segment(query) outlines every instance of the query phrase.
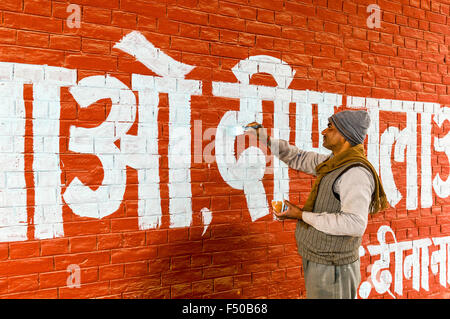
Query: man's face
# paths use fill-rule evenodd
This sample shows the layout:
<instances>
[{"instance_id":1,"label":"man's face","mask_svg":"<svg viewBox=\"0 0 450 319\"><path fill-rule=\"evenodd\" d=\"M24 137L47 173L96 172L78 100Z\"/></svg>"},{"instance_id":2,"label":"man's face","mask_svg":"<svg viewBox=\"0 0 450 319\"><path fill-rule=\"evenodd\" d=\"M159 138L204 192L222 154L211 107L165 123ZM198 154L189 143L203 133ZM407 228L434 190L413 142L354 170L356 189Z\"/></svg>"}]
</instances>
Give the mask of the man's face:
<instances>
[{"instance_id":1,"label":"man's face","mask_svg":"<svg viewBox=\"0 0 450 319\"><path fill-rule=\"evenodd\" d=\"M324 129L321 133L323 136L323 146L328 149L331 150L336 149L336 147L340 148L345 142L346 141L345 139L340 133L337 129L332 122L328 122L328 125L326 129Z\"/></svg>"}]
</instances>

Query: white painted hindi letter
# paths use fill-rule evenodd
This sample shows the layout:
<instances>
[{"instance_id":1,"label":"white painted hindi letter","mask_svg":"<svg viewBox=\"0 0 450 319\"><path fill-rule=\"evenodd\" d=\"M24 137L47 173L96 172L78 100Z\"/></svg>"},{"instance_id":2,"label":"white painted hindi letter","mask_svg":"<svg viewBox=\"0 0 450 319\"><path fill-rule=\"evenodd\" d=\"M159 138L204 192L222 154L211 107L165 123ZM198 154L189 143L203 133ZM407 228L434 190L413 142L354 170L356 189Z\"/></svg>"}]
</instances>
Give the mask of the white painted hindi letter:
<instances>
[{"instance_id":1,"label":"white painted hindi letter","mask_svg":"<svg viewBox=\"0 0 450 319\"><path fill-rule=\"evenodd\" d=\"M447 198L450 194L450 176L444 182L438 173L433 180L433 188L437 196L443 198ZM442 138L435 137L434 143L434 147L436 151L440 152L444 152L450 163L450 133L448 133ZM446 120L450 122L450 107L444 107L440 109L438 114L434 116L434 121L440 128Z\"/></svg>"},{"instance_id":2,"label":"white painted hindi letter","mask_svg":"<svg viewBox=\"0 0 450 319\"><path fill-rule=\"evenodd\" d=\"M60 90L62 86L71 86L76 84L77 71L73 70L55 67L44 66L39 68L35 71L42 71L43 79L34 83L33 89L34 97L33 106L33 149L34 153L33 168L35 187L35 210L34 215L35 237L40 239L60 237L64 235L62 212L61 178L59 137L60 129Z\"/></svg>"},{"instance_id":3,"label":"white painted hindi letter","mask_svg":"<svg viewBox=\"0 0 450 319\"><path fill-rule=\"evenodd\" d=\"M289 104L292 100L292 90L287 89L295 73L285 62L271 56L259 55L241 61L231 69L240 83L213 82L213 95L240 99L240 111L227 111L217 127L215 145L217 166L222 177L231 187L243 190L247 200L247 204L252 221L256 220L269 214L269 210L265 191L262 181L266 167L266 160L264 152L260 149L252 146L242 151L238 160L234 151L234 144L237 137L236 130L253 121L262 123L262 100L274 101L274 137L289 140ZM289 187L288 169L285 163L280 162L278 158L273 158L274 186L274 199L288 199ZM249 84L252 76L259 72L264 72L272 75L277 83L277 87L272 87Z\"/></svg>"},{"instance_id":4,"label":"white painted hindi letter","mask_svg":"<svg viewBox=\"0 0 450 319\"><path fill-rule=\"evenodd\" d=\"M24 173L25 169L25 162L24 158L25 144L24 138L25 134L25 107L23 91L23 81L14 78L14 70L15 64L11 63L0 63L0 177L0 242L21 241L27 240L27 195L25 177Z\"/></svg>"},{"instance_id":5,"label":"white painted hindi letter","mask_svg":"<svg viewBox=\"0 0 450 319\"><path fill-rule=\"evenodd\" d=\"M450 255L450 235L445 237L438 237L432 238L434 244L440 247L439 249L431 253L431 259L430 266L433 274L437 274L439 271L439 282L442 287L447 287L447 284L450 284L450 262L447 262L447 260Z\"/></svg>"},{"instance_id":6,"label":"white painted hindi letter","mask_svg":"<svg viewBox=\"0 0 450 319\"><path fill-rule=\"evenodd\" d=\"M422 113L421 116L421 208L427 208L431 207L433 202L432 197L432 178L431 155L431 119L432 113Z\"/></svg>"},{"instance_id":7,"label":"white painted hindi letter","mask_svg":"<svg viewBox=\"0 0 450 319\"><path fill-rule=\"evenodd\" d=\"M121 155L121 150L114 143L125 136L135 119L136 115L136 100L132 91L124 84L116 78L109 76L93 76L82 79L77 86L70 87L70 92L79 105L84 108L102 99L110 99L112 103L110 112L106 120L97 127L87 128L70 126L69 150L76 152L96 155L101 162L104 172L104 177L101 185L94 191L76 178L69 184L64 194L64 199L75 214L85 217L102 218L115 212L119 207L122 201L126 186L126 163Z\"/></svg>"},{"instance_id":8,"label":"white painted hindi letter","mask_svg":"<svg viewBox=\"0 0 450 319\"><path fill-rule=\"evenodd\" d=\"M411 210L416 209L418 204L417 163L417 114L412 110L413 102L393 100L383 100L379 102L381 110L396 112L406 112L406 128L400 131L397 127L388 127L385 132L381 135L380 146L380 177L385 187L389 202L392 207L396 206L403 196L397 188L393 177L391 163L391 153L393 145L394 147L394 160L398 162L402 162L406 161L406 207Z\"/></svg>"},{"instance_id":9,"label":"white painted hindi letter","mask_svg":"<svg viewBox=\"0 0 450 319\"><path fill-rule=\"evenodd\" d=\"M168 154L169 176L169 201L170 227L185 227L190 226L192 219L192 197L190 172L191 162L191 96L201 94L201 82L194 80L186 80L185 76L195 67L175 60L149 42L141 33L134 31L125 36L115 47L133 56L151 70L162 77L157 77L133 75L133 88L138 90L143 99L139 106L139 112L150 112L145 117L146 124L140 122L138 137L149 142L149 150L152 156L151 162L153 166L146 168L145 174L142 168L143 163L135 163L135 167L139 172L139 183L144 182L145 188L140 187L139 196L139 203L143 204L145 198L145 207L139 207L140 229L152 228L157 224L161 214L160 208L154 206L160 201L159 195L159 169L158 158L156 154L158 146L157 133L158 93L168 93L169 103L169 137Z\"/></svg>"}]
</instances>

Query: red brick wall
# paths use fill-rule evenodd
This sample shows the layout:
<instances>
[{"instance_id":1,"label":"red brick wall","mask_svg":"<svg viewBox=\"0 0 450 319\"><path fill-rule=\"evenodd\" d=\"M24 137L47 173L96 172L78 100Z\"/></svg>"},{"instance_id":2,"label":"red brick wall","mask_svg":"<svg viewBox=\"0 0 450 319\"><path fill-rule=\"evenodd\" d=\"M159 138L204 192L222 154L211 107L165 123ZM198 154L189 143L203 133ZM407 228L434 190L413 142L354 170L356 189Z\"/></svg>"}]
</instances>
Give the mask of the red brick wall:
<instances>
[{"instance_id":1,"label":"red brick wall","mask_svg":"<svg viewBox=\"0 0 450 319\"><path fill-rule=\"evenodd\" d=\"M216 162L219 153L216 137L227 114L243 114L245 102L255 99L262 110L254 113L268 127L277 127L292 143L318 150L323 121L332 112L353 107L369 109L374 127L365 145L380 171L393 207L370 218L361 249L362 282L358 292L358 298L448 298L448 244L450 240L449 159L450 153L449 130L448 51L450 40L450 5L444 1L232 0L163 0L155 1L107 0L4 0L0 1L0 121L2 162L0 189L0 297L13 298L304 298L305 294L301 260L296 251L293 221L276 222L266 205L285 190L292 202L303 204L313 183L310 176L290 170L288 176L281 174L269 152L266 171L229 179L217 165L234 169L233 163ZM236 69L245 59L254 68L239 79ZM128 47L138 50L131 54L118 44L132 33ZM258 155L255 145L247 139L244 146ZM174 70L181 63L190 66L186 73ZM80 13L80 25L76 26L77 8ZM154 49L141 49L150 43Z\"/></svg>"}]
</instances>

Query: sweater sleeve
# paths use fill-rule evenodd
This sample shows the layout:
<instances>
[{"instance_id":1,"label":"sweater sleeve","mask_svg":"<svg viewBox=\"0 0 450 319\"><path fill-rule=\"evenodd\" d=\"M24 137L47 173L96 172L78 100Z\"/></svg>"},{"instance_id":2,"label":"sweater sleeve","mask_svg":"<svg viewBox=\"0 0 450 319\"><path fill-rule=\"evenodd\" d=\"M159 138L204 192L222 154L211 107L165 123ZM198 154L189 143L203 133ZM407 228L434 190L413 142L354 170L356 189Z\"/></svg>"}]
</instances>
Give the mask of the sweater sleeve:
<instances>
[{"instance_id":1,"label":"sweater sleeve","mask_svg":"<svg viewBox=\"0 0 450 319\"><path fill-rule=\"evenodd\" d=\"M335 235L362 236L367 226L369 209L372 195L375 185L372 174L366 169L360 166L351 168L336 180L335 187L335 192L339 194L341 203L341 211L337 213L330 213L326 212L320 213L303 212L303 220L315 228L327 234Z\"/></svg>"},{"instance_id":2,"label":"sweater sleeve","mask_svg":"<svg viewBox=\"0 0 450 319\"><path fill-rule=\"evenodd\" d=\"M270 138L270 146L271 152L290 167L290 168L301 171L308 174L316 175L315 167L322 162L329 158L330 155L322 154L310 151L304 151L293 145L290 145L287 141L279 139Z\"/></svg>"}]
</instances>

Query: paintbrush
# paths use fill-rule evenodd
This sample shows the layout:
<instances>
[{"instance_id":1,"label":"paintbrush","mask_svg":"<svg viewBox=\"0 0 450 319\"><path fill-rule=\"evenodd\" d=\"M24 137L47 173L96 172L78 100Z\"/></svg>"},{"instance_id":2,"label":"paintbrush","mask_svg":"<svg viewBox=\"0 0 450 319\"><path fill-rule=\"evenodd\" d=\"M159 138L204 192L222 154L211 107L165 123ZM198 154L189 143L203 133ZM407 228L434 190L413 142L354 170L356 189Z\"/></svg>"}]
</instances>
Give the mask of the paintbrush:
<instances>
[{"instance_id":1,"label":"paintbrush","mask_svg":"<svg viewBox=\"0 0 450 319\"><path fill-rule=\"evenodd\" d=\"M262 125L260 124L253 124L255 125L239 126L233 127L228 130L229 135L236 136L244 134L247 130L251 128L255 129L262 128Z\"/></svg>"}]
</instances>

